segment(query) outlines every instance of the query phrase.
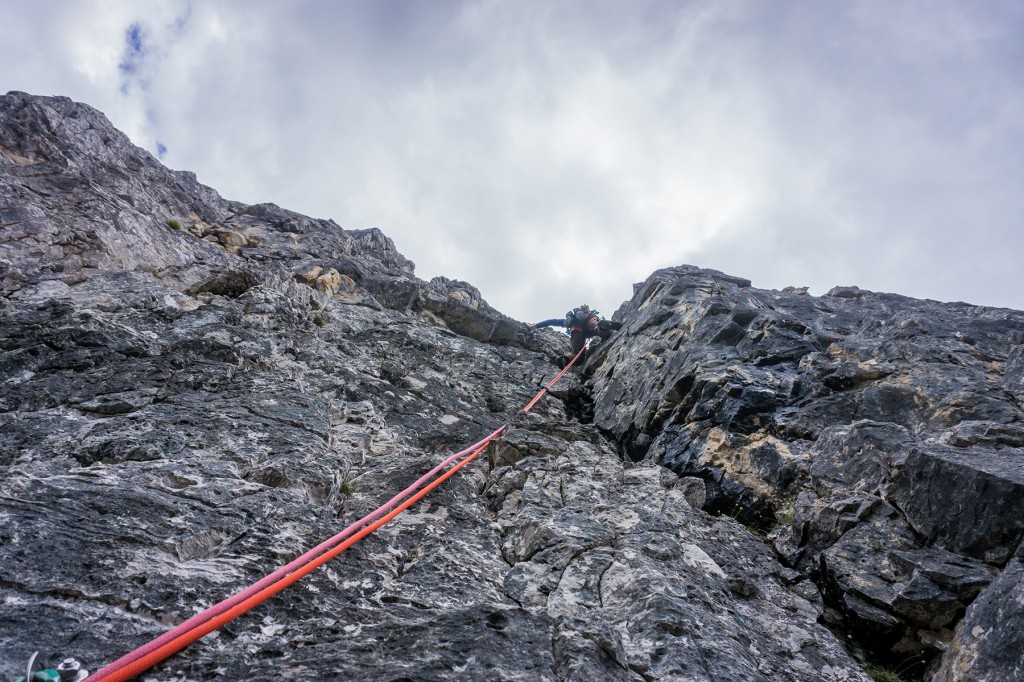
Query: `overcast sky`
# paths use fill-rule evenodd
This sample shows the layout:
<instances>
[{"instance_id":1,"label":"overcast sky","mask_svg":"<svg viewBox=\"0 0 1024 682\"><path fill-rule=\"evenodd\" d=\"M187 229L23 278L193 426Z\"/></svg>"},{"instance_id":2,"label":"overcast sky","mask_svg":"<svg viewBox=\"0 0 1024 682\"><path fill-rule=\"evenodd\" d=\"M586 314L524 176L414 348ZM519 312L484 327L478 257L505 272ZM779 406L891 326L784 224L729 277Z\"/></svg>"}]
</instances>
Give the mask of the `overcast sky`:
<instances>
[{"instance_id":1,"label":"overcast sky","mask_svg":"<svg viewBox=\"0 0 1024 682\"><path fill-rule=\"evenodd\" d=\"M537 321L586 301L609 316L655 268L688 263L750 278L757 287L809 286L815 295L841 284L914 296L1024 309L1024 3L1015 0L841 1L495 0L219 1L1 0L0 89L69 96L94 106L171 168L190 170L228 199L273 203L353 229L379 226L427 279L438 274L471 282L491 304L518 319Z\"/></svg>"}]
</instances>

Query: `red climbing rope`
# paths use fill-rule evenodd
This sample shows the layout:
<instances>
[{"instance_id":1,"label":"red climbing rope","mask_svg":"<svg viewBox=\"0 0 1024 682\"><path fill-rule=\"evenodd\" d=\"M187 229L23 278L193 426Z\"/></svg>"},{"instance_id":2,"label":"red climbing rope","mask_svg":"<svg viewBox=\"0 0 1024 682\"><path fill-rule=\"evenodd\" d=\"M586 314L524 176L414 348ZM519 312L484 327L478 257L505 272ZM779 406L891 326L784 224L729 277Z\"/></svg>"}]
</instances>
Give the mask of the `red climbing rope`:
<instances>
[{"instance_id":1,"label":"red climbing rope","mask_svg":"<svg viewBox=\"0 0 1024 682\"><path fill-rule=\"evenodd\" d=\"M379 508L283 567L278 569L243 591L207 609L139 648L120 658L88 678L86 682L118 682L138 675L289 586L316 568L330 560L395 517L475 458L508 427L506 423L472 446L450 456ZM521 411L528 412L540 399L573 365L583 353L582 349ZM465 457L447 471L421 489L419 487L447 466L461 457Z\"/></svg>"},{"instance_id":2,"label":"red climbing rope","mask_svg":"<svg viewBox=\"0 0 1024 682\"><path fill-rule=\"evenodd\" d=\"M507 426L503 426L484 439L463 450L447 458L404 490L377 509L349 526L334 536L318 545L291 562L263 578L243 591L208 608L155 639L124 656L89 678L91 680L105 680L109 674L159 648L164 644L181 636L231 608L294 571L343 540L367 523L371 522L394 507L397 503L452 462L481 445L488 443L500 434Z\"/></svg>"},{"instance_id":3,"label":"red climbing rope","mask_svg":"<svg viewBox=\"0 0 1024 682\"><path fill-rule=\"evenodd\" d=\"M382 518L357 533L334 548L314 559L284 578L233 606L228 610L192 629L185 634L159 647L131 663L109 674L102 671L91 679L121 682L140 674L160 662L286 588L316 568L330 560L398 515L468 463L487 447L489 441L481 445L468 456Z\"/></svg>"},{"instance_id":4,"label":"red climbing rope","mask_svg":"<svg viewBox=\"0 0 1024 682\"><path fill-rule=\"evenodd\" d=\"M528 412L541 398L573 365L585 351L585 345L576 355L549 383L545 385L529 403L523 408L523 412Z\"/></svg>"}]
</instances>

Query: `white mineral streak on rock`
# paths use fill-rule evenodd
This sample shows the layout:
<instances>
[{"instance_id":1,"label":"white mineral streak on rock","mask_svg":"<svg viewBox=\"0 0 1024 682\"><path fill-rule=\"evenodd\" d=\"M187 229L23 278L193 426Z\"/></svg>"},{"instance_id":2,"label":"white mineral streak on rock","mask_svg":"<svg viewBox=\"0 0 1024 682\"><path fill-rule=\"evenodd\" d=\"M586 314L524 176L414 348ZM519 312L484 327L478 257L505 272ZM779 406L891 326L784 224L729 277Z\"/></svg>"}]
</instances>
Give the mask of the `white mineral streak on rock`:
<instances>
[{"instance_id":1,"label":"white mineral streak on rock","mask_svg":"<svg viewBox=\"0 0 1024 682\"><path fill-rule=\"evenodd\" d=\"M407 386L405 386L411 390L421 391L426 388L427 388L428 384L426 380L421 380L411 376L407 376L405 379ZM429 380L429 377L424 377Z\"/></svg>"},{"instance_id":2,"label":"white mineral streak on rock","mask_svg":"<svg viewBox=\"0 0 1024 682\"><path fill-rule=\"evenodd\" d=\"M726 579L727 576L720 566L698 546L684 542L683 546L683 560L690 566L712 575L720 579Z\"/></svg>"},{"instance_id":3,"label":"white mineral streak on rock","mask_svg":"<svg viewBox=\"0 0 1024 682\"><path fill-rule=\"evenodd\" d=\"M424 525L431 526L435 524L443 524L447 519L449 515L448 508L441 506L436 508L431 511L427 511L423 505L418 505L409 508L406 512L396 517L388 525L395 528L406 526L420 526Z\"/></svg>"},{"instance_id":4,"label":"white mineral streak on rock","mask_svg":"<svg viewBox=\"0 0 1024 682\"><path fill-rule=\"evenodd\" d=\"M151 549L137 551L121 570L121 574L129 578L146 575L157 572L167 578L185 583L193 581L207 581L221 585L232 585L243 579L245 566L258 557L248 556L217 557L204 559L199 558L182 561L175 556Z\"/></svg>"}]
</instances>

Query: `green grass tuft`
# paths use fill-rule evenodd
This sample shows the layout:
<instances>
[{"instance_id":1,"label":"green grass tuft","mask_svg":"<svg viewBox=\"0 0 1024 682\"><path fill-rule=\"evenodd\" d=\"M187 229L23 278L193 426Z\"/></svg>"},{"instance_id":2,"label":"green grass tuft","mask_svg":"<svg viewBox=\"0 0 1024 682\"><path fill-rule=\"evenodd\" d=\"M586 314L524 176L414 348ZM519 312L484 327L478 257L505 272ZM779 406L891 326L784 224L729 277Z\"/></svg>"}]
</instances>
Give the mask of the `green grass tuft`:
<instances>
[{"instance_id":1,"label":"green grass tuft","mask_svg":"<svg viewBox=\"0 0 1024 682\"><path fill-rule=\"evenodd\" d=\"M795 498L785 498L781 503L778 509L775 510L776 526L789 525L793 522L795 510Z\"/></svg>"},{"instance_id":2,"label":"green grass tuft","mask_svg":"<svg viewBox=\"0 0 1024 682\"><path fill-rule=\"evenodd\" d=\"M164 222L167 226L174 230L181 230L181 225L179 221L172 219L168 219Z\"/></svg>"},{"instance_id":3,"label":"green grass tuft","mask_svg":"<svg viewBox=\"0 0 1024 682\"><path fill-rule=\"evenodd\" d=\"M873 680L877 682L902 682L906 679L918 679L922 673L926 660L919 656L910 656L898 664L890 666L882 665L871 665L865 668L865 673Z\"/></svg>"},{"instance_id":4,"label":"green grass tuft","mask_svg":"<svg viewBox=\"0 0 1024 682\"><path fill-rule=\"evenodd\" d=\"M865 669L865 673L873 680L877 682L903 682L902 677L894 670L890 668L879 666L870 666Z\"/></svg>"}]
</instances>

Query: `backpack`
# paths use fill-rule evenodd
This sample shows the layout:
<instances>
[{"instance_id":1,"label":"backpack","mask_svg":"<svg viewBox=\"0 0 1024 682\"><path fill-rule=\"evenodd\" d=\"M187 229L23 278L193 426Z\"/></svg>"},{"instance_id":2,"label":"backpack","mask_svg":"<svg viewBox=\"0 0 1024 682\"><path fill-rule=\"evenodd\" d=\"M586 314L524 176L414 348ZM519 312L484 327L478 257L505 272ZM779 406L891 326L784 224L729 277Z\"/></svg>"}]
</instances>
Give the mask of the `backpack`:
<instances>
[{"instance_id":1,"label":"backpack","mask_svg":"<svg viewBox=\"0 0 1024 682\"><path fill-rule=\"evenodd\" d=\"M566 314L565 323L566 328L570 330L575 327L583 330L587 329L588 322L591 318L599 316L597 312L592 310L588 312L584 312L578 308L576 308Z\"/></svg>"}]
</instances>

